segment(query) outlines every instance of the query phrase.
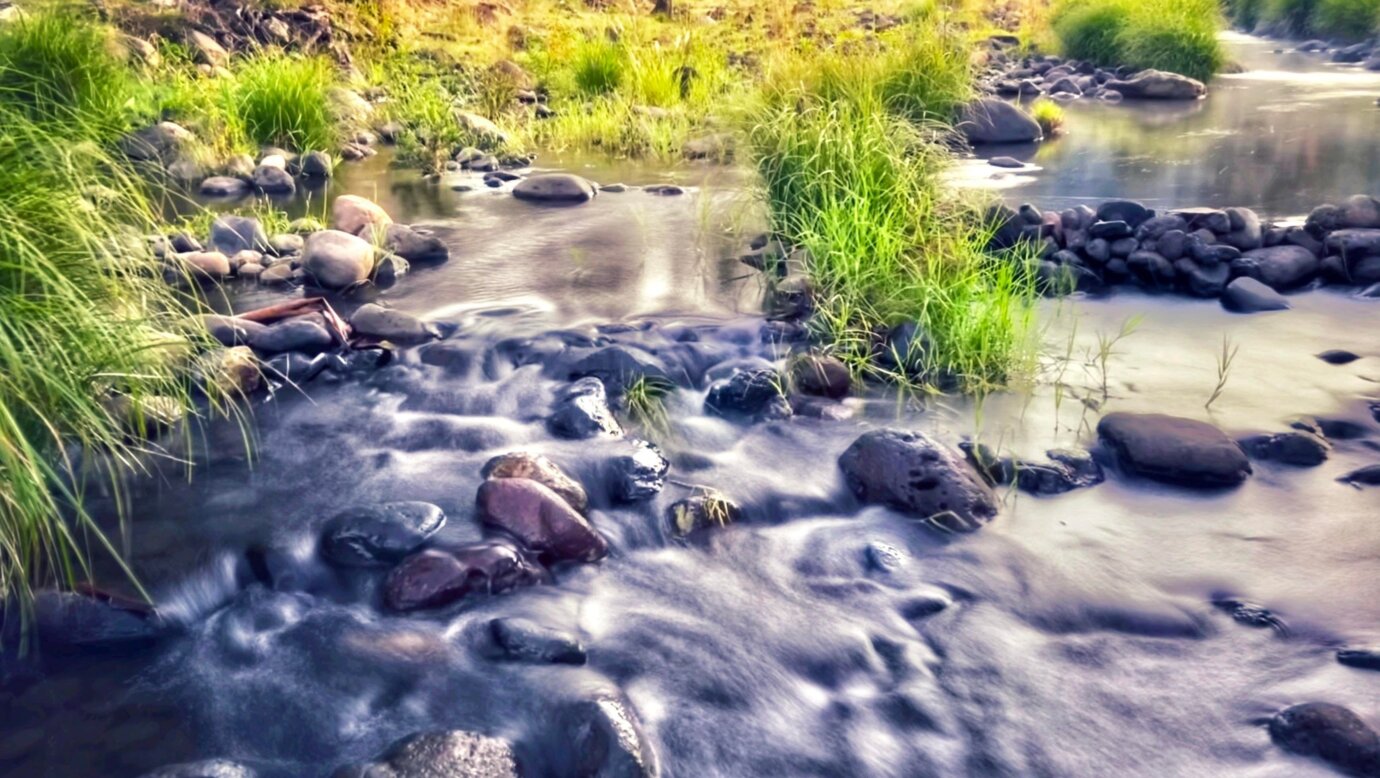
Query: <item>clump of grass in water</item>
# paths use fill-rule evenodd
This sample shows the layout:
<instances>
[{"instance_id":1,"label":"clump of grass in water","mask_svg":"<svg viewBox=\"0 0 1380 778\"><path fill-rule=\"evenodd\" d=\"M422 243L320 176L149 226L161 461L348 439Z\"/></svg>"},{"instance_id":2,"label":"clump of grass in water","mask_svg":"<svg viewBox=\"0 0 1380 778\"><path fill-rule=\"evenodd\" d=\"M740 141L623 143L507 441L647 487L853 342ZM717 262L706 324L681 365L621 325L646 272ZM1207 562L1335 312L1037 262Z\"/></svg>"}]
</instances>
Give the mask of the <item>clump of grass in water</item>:
<instances>
[{"instance_id":1,"label":"clump of grass in water","mask_svg":"<svg viewBox=\"0 0 1380 778\"><path fill-rule=\"evenodd\" d=\"M642 375L626 388L623 403L630 421L638 426L650 438L656 441L666 441L671 435L672 429L669 415L665 406L665 398L674 390L674 386L663 380Z\"/></svg>"},{"instance_id":2,"label":"clump of grass in water","mask_svg":"<svg viewBox=\"0 0 1380 778\"><path fill-rule=\"evenodd\" d=\"M298 151L334 149L338 138L338 127L330 105L329 91L334 82L334 66L323 57L301 57L279 54L262 54L248 61L238 68L228 95L233 113L241 119L245 132L252 141L261 145L275 145Z\"/></svg>"},{"instance_id":3,"label":"clump of grass in water","mask_svg":"<svg viewBox=\"0 0 1380 778\"><path fill-rule=\"evenodd\" d=\"M1032 116L1040 126L1043 133L1047 137L1056 135L1062 130L1065 120L1065 113L1063 108L1056 102L1050 99L1042 97L1034 101L1029 108Z\"/></svg>"}]
</instances>

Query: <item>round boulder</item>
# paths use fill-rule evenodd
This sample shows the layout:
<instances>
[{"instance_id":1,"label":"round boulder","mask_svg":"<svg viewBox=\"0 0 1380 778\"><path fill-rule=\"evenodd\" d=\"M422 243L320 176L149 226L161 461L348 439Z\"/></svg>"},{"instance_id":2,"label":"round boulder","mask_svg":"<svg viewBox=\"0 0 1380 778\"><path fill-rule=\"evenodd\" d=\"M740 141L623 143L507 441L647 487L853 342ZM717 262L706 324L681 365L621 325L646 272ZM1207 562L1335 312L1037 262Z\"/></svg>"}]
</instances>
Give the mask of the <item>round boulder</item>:
<instances>
[{"instance_id":1,"label":"round boulder","mask_svg":"<svg viewBox=\"0 0 1380 778\"><path fill-rule=\"evenodd\" d=\"M991 490L957 452L919 432L885 429L864 433L840 456L839 463L851 492L863 502L884 504L948 531L966 532L975 530L997 515L997 502Z\"/></svg>"},{"instance_id":2,"label":"round boulder","mask_svg":"<svg viewBox=\"0 0 1380 778\"><path fill-rule=\"evenodd\" d=\"M1215 426L1199 421L1160 414L1115 412L1105 415L1098 425L1098 434L1116 453L1126 469L1139 475L1174 484L1199 487L1222 487L1239 485L1253 472L1243 449Z\"/></svg>"},{"instance_id":3,"label":"round boulder","mask_svg":"<svg viewBox=\"0 0 1380 778\"><path fill-rule=\"evenodd\" d=\"M439 507L430 503L414 501L400 501L352 508L336 515L324 526L321 544L322 555L336 564L361 567L391 564L413 552L445 524L446 516Z\"/></svg>"},{"instance_id":4,"label":"round boulder","mask_svg":"<svg viewBox=\"0 0 1380 778\"><path fill-rule=\"evenodd\" d=\"M356 236L364 232L366 228L385 228L392 223L391 217L377 204L365 198L353 195L341 195L335 199L332 206L331 225L333 229Z\"/></svg>"},{"instance_id":5,"label":"round boulder","mask_svg":"<svg viewBox=\"0 0 1380 778\"><path fill-rule=\"evenodd\" d=\"M1269 734L1276 745L1291 753L1318 758L1347 774L1361 776L1380 776L1380 736L1354 713L1345 707L1331 703L1312 702L1294 705L1277 713L1269 722Z\"/></svg>"},{"instance_id":6,"label":"round boulder","mask_svg":"<svg viewBox=\"0 0 1380 778\"><path fill-rule=\"evenodd\" d=\"M548 173L530 176L524 179L513 187L513 196L523 200L545 202L582 203L593 199L596 193L594 186L584 178L572 174L562 173Z\"/></svg>"},{"instance_id":7,"label":"round boulder","mask_svg":"<svg viewBox=\"0 0 1380 778\"><path fill-rule=\"evenodd\" d=\"M963 107L957 127L972 145L1007 143L1027 143L1041 140L1043 136L1040 126L1035 119L1015 105L996 98L981 98Z\"/></svg>"},{"instance_id":8,"label":"round boulder","mask_svg":"<svg viewBox=\"0 0 1380 778\"><path fill-rule=\"evenodd\" d=\"M374 247L366 241L348 232L337 230L325 230L311 234L307 239L303 250L302 269L318 286L328 289L342 289L367 280L374 267Z\"/></svg>"},{"instance_id":9,"label":"round boulder","mask_svg":"<svg viewBox=\"0 0 1380 778\"><path fill-rule=\"evenodd\" d=\"M606 555L608 548L605 540L589 523L556 493L536 481L520 478L489 479L480 485L476 499L480 520L510 533L528 548L559 560L595 561Z\"/></svg>"}]
</instances>

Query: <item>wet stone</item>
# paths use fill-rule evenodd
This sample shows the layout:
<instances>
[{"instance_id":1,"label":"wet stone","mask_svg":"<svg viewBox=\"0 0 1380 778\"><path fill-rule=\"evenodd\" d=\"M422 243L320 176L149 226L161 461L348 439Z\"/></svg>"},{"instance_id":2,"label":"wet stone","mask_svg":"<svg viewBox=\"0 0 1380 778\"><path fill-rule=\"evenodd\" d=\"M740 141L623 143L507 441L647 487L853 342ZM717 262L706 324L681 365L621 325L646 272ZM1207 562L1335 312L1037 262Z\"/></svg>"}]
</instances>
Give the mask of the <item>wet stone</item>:
<instances>
[{"instance_id":1,"label":"wet stone","mask_svg":"<svg viewBox=\"0 0 1380 778\"><path fill-rule=\"evenodd\" d=\"M671 528L678 535L684 536L701 529L725 527L742 519L742 510L738 505L714 490L680 500L673 504L668 511Z\"/></svg>"},{"instance_id":2,"label":"wet stone","mask_svg":"<svg viewBox=\"0 0 1380 778\"><path fill-rule=\"evenodd\" d=\"M1252 313L1285 310L1291 307L1287 299L1257 279L1246 277L1235 279L1226 286L1222 293L1222 305L1228 310L1239 313Z\"/></svg>"},{"instance_id":3,"label":"wet stone","mask_svg":"<svg viewBox=\"0 0 1380 778\"><path fill-rule=\"evenodd\" d=\"M609 395L620 396L633 384L640 380L655 380L670 385L674 383L662 368L653 363L650 357L634 353L628 349L620 346L610 346L586 355L569 368L568 379L573 380L591 376L602 381Z\"/></svg>"},{"instance_id":4,"label":"wet stone","mask_svg":"<svg viewBox=\"0 0 1380 778\"><path fill-rule=\"evenodd\" d=\"M536 481L520 478L489 479L480 485L476 500L480 520L486 524L505 530L516 538L527 548L558 561L595 561L605 556L608 550L607 542L579 513L554 492Z\"/></svg>"},{"instance_id":5,"label":"wet stone","mask_svg":"<svg viewBox=\"0 0 1380 778\"><path fill-rule=\"evenodd\" d=\"M791 415L791 408L783 393L784 379L777 371L770 369L743 370L711 386L706 397L705 408L710 413L728 418L743 419L758 421L784 418Z\"/></svg>"},{"instance_id":6,"label":"wet stone","mask_svg":"<svg viewBox=\"0 0 1380 778\"><path fill-rule=\"evenodd\" d=\"M851 492L862 502L882 504L928 522L942 530L963 532L975 530L997 515L997 502L991 490L956 452L920 432L886 429L864 433L840 456L839 463Z\"/></svg>"},{"instance_id":7,"label":"wet stone","mask_svg":"<svg viewBox=\"0 0 1380 778\"><path fill-rule=\"evenodd\" d=\"M496 618L488 623L491 638L501 657L512 660L537 663L583 665L587 659L585 648L576 637L564 632L544 627L527 619L517 618Z\"/></svg>"},{"instance_id":8,"label":"wet stone","mask_svg":"<svg viewBox=\"0 0 1380 778\"><path fill-rule=\"evenodd\" d=\"M631 453L615 457L610 463L609 480L611 495L615 500L623 502L637 502L655 497L664 487L670 465L657 447L645 441L631 440Z\"/></svg>"},{"instance_id":9,"label":"wet stone","mask_svg":"<svg viewBox=\"0 0 1380 778\"><path fill-rule=\"evenodd\" d=\"M836 399L846 396L850 392L852 377L847 365L835 358L821 355L807 355L798 359L792 364L791 375L795 388L802 393Z\"/></svg>"},{"instance_id":10,"label":"wet stone","mask_svg":"<svg viewBox=\"0 0 1380 778\"><path fill-rule=\"evenodd\" d=\"M546 571L513 545L501 541L467 546L449 551L425 550L409 556L390 572L384 586L384 599L390 610L403 611L441 607L455 602L471 594L499 594L515 588L545 582L548 578Z\"/></svg>"},{"instance_id":11,"label":"wet stone","mask_svg":"<svg viewBox=\"0 0 1380 778\"><path fill-rule=\"evenodd\" d=\"M548 421L548 425L553 433L561 437L572 439L584 439L602 436L620 436L624 433L609 407L604 384L597 378L591 376L577 380L562 392Z\"/></svg>"},{"instance_id":12,"label":"wet stone","mask_svg":"<svg viewBox=\"0 0 1380 778\"><path fill-rule=\"evenodd\" d=\"M350 318L351 329L358 335L369 336L402 344L419 343L434 339L440 334L434 326L411 315L400 311L389 309L373 303L369 303L360 307Z\"/></svg>"},{"instance_id":13,"label":"wet stone","mask_svg":"<svg viewBox=\"0 0 1380 778\"><path fill-rule=\"evenodd\" d=\"M561 173L547 173L534 175L524 179L513 187L513 197L524 200L544 202L573 203L583 203L593 199L597 193L594 186L588 181L576 175ZM471 163L471 169L477 169Z\"/></svg>"},{"instance_id":14,"label":"wet stone","mask_svg":"<svg viewBox=\"0 0 1380 778\"><path fill-rule=\"evenodd\" d=\"M1337 349L1338 350L1328 350L1315 355L1321 360L1332 365L1345 365L1355 361L1362 357L1350 351Z\"/></svg>"},{"instance_id":15,"label":"wet stone","mask_svg":"<svg viewBox=\"0 0 1380 778\"><path fill-rule=\"evenodd\" d=\"M268 238L259 220L255 218L235 215L221 215L212 222L210 233L210 244L216 250L229 255L248 250L263 252L269 248Z\"/></svg>"},{"instance_id":16,"label":"wet stone","mask_svg":"<svg viewBox=\"0 0 1380 778\"><path fill-rule=\"evenodd\" d=\"M334 338L319 321L310 317L300 317L277 322L251 337L250 345L260 351L272 354L294 351L312 354L326 350L334 345Z\"/></svg>"},{"instance_id":17,"label":"wet stone","mask_svg":"<svg viewBox=\"0 0 1380 778\"><path fill-rule=\"evenodd\" d=\"M1159 414L1141 414L1118 412L1105 415L1098 425L1098 434L1116 453L1125 469L1142 476L1184 486L1206 487L1236 486L1243 482L1252 472L1244 450L1217 428L1204 422Z\"/></svg>"},{"instance_id":18,"label":"wet stone","mask_svg":"<svg viewBox=\"0 0 1380 778\"><path fill-rule=\"evenodd\" d=\"M1366 466L1352 471L1340 477L1339 481L1355 487L1370 486L1380 486L1380 464Z\"/></svg>"},{"instance_id":19,"label":"wet stone","mask_svg":"<svg viewBox=\"0 0 1380 778\"><path fill-rule=\"evenodd\" d=\"M519 778L518 760L508 741L460 730L413 734L393 745L377 762L344 767L333 774L333 778Z\"/></svg>"},{"instance_id":20,"label":"wet stone","mask_svg":"<svg viewBox=\"0 0 1380 778\"><path fill-rule=\"evenodd\" d=\"M431 503L415 501L403 501L353 508L334 516L324 527L322 541L322 554L331 561L344 566L368 566L385 565L401 559L421 546L445 524L446 517L442 509Z\"/></svg>"},{"instance_id":21,"label":"wet stone","mask_svg":"<svg viewBox=\"0 0 1380 778\"><path fill-rule=\"evenodd\" d=\"M1327 460L1331 447L1325 439L1318 435L1304 431L1292 431L1283 433L1255 435L1243 439L1239 442L1251 458L1302 467L1311 467L1319 465Z\"/></svg>"},{"instance_id":22,"label":"wet stone","mask_svg":"<svg viewBox=\"0 0 1380 778\"><path fill-rule=\"evenodd\" d=\"M547 457L527 452L511 452L493 458L484 465L480 473L485 479L518 478L536 481L560 496L571 508L584 515L588 509L588 499L584 488Z\"/></svg>"},{"instance_id":23,"label":"wet stone","mask_svg":"<svg viewBox=\"0 0 1380 778\"><path fill-rule=\"evenodd\" d=\"M224 759L211 759L200 761L166 766L145 774L141 778L256 778L260 773L245 765Z\"/></svg>"},{"instance_id":24,"label":"wet stone","mask_svg":"<svg viewBox=\"0 0 1380 778\"><path fill-rule=\"evenodd\" d=\"M641 724L632 706L622 696L606 695L570 706L560 717L561 726L569 742L572 767L578 775L603 776L622 778L656 778L660 773L658 756L643 733Z\"/></svg>"},{"instance_id":25,"label":"wet stone","mask_svg":"<svg viewBox=\"0 0 1380 778\"><path fill-rule=\"evenodd\" d=\"M1339 663L1354 668L1370 670L1380 670L1380 649L1365 648L1338 649L1336 656Z\"/></svg>"},{"instance_id":26,"label":"wet stone","mask_svg":"<svg viewBox=\"0 0 1380 778\"><path fill-rule=\"evenodd\" d=\"M43 591L36 594L33 606L34 626L41 646L48 651L72 651L105 650L144 645L156 641L164 634L165 626L156 616L143 609L74 592Z\"/></svg>"},{"instance_id":27,"label":"wet stone","mask_svg":"<svg viewBox=\"0 0 1380 778\"><path fill-rule=\"evenodd\" d=\"M1284 750L1304 756L1314 757L1349 775L1368 776L1380 775L1380 736L1354 713L1343 706L1322 702L1310 702L1291 706L1277 713L1269 722L1269 733L1274 743Z\"/></svg>"}]
</instances>

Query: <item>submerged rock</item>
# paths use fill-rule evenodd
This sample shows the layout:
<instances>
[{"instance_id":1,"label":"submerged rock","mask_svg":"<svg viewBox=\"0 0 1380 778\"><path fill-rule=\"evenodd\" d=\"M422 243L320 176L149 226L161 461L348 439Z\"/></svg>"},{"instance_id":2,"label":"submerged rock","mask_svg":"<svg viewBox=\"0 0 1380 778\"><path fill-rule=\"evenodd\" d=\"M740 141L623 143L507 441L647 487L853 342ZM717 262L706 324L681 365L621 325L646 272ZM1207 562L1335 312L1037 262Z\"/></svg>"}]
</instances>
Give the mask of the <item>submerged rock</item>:
<instances>
[{"instance_id":1,"label":"submerged rock","mask_svg":"<svg viewBox=\"0 0 1380 778\"><path fill-rule=\"evenodd\" d=\"M1342 649L1338 650L1336 656L1339 663L1351 667L1370 670L1380 670L1380 649Z\"/></svg>"},{"instance_id":2,"label":"submerged rock","mask_svg":"<svg viewBox=\"0 0 1380 778\"><path fill-rule=\"evenodd\" d=\"M1201 82L1179 74L1151 69L1146 69L1125 80L1111 80L1105 84L1106 88L1118 92L1125 98L1134 99L1192 100L1203 96L1206 92L1206 86Z\"/></svg>"},{"instance_id":3,"label":"submerged rock","mask_svg":"<svg viewBox=\"0 0 1380 778\"><path fill-rule=\"evenodd\" d=\"M1221 302L1226 309L1238 313L1250 313L1285 310L1291 307L1287 299L1271 288L1255 278L1243 277L1234 280L1226 286L1222 293Z\"/></svg>"},{"instance_id":4,"label":"submerged rock","mask_svg":"<svg viewBox=\"0 0 1380 778\"><path fill-rule=\"evenodd\" d=\"M576 637L563 632L547 628L526 619L518 618L497 618L488 623L491 638L503 657L512 660L538 663L584 665L587 659L585 648Z\"/></svg>"},{"instance_id":5,"label":"submerged rock","mask_svg":"<svg viewBox=\"0 0 1380 778\"><path fill-rule=\"evenodd\" d=\"M574 382L564 390L556 403L554 411L548 420L548 425L554 434L564 438L583 439L601 436L621 436L624 432L608 406L607 395L603 382L594 377L585 377Z\"/></svg>"},{"instance_id":6,"label":"submerged rock","mask_svg":"<svg viewBox=\"0 0 1380 778\"><path fill-rule=\"evenodd\" d=\"M657 447L645 441L632 440L632 453L614 458L611 463L610 483L613 498L623 502L635 502L652 498L663 489L670 465Z\"/></svg>"},{"instance_id":7,"label":"submerged rock","mask_svg":"<svg viewBox=\"0 0 1380 778\"><path fill-rule=\"evenodd\" d=\"M608 550L607 542L579 513L556 493L537 481L521 478L489 479L480 485L476 499L479 517L482 522L509 532L528 548L559 561L595 561L605 556Z\"/></svg>"},{"instance_id":8,"label":"submerged rock","mask_svg":"<svg viewBox=\"0 0 1380 778\"><path fill-rule=\"evenodd\" d=\"M514 197L523 200L549 202L582 203L594 199L596 192L595 186L588 181L576 175L564 173L548 173L534 175L524 179L514 186L512 192Z\"/></svg>"},{"instance_id":9,"label":"submerged rock","mask_svg":"<svg viewBox=\"0 0 1380 778\"><path fill-rule=\"evenodd\" d=\"M1361 357L1353 352L1339 349L1330 350L1324 351L1316 355L1321 360L1332 365L1345 365L1360 359Z\"/></svg>"},{"instance_id":10,"label":"submerged rock","mask_svg":"<svg viewBox=\"0 0 1380 778\"><path fill-rule=\"evenodd\" d=\"M375 762L349 766L336 771L332 778L519 778L518 761L511 745L505 740L460 730L415 734L397 742Z\"/></svg>"},{"instance_id":11,"label":"submerged rock","mask_svg":"<svg viewBox=\"0 0 1380 778\"><path fill-rule=\"evenodd\" d=\"M1015 105L995 98L981 98L970 103L963 108L957 127L972 145L1007 143L1026 143L1040 140L1044 134L1035 119Z\"/></svg>"},{"instance_id":12,"label":"submerged rock","mask_svg":"<svg viewBox=\"0 0 1380 778\"><path fill-rule=\"evenodd\" d=\"M922 433L884 428L863 434L840 456L839 463L849 487L856 497L863 502L883 504L931 523L944 530L961 532L974 531L997 515L997 502L991 490L956 452Z\"/></svg>"},{"instance_id":13,"label":"submerged rock","mask_svg":"<svg viewBox=\"0 0 1380 778\"><path fill-rule=\"evenodd\" d=\"M572 768L577 775L613 778L655 778L660 774L658 757L643 732L640 721L631 705L621 696L605 695L570 706L560 717L561 725L571 747L569 754Z\"/></svg>"},{"instance_id":14,"label":"submerged rock","mask_svg":"<svg viewBox=\"0 0 1380 778\"><path fill-rule=\"evenodd\" d=\"M1327 460L1331 446L1322 436L1305 431L1293 431L1283 433L1255 435L1240 440L1242 448L1252 457L1261 460L1274 461L1289 465L1304 467L1318 466Z\"/></svg>"},{"instance_id":15,"label":"submerged rock","mask_svg":"<svg viewBox=\"0 0 1380 778\"><path fill-rule=\"evenodd\" d=\"M1380 486L1380 464L1366 466L1352 471L1342 476L1338 480L1354 487L1369 486Z\"/></svg>"},{"instance_id":16,"label":"submerged rock","mask_svg":"<svg viewBox=\"0 0 1380 778\"><path fill-rule=\"evenodd\" d=\"M390 609L400 611L442 607L457 601L470 594L497 594L522 586L530 586L547 580L547 572L515 546L500 541L467 546L448 552L428 549L411 555L391 571L384 585L384 599Z\"/></svg>"},{"instance_id":17,"label":"submerged rock","mask_svg":"<svg viewBox=\"0 0 1380 778\"><path fill-rule=\"evenodd\" d=\"M123 604L119 601L75 592L41 591L35 595L33 606L33 624L41 649L56 651L97 650L114 649L150 643L164 636L166 625L148 609L135 603Z\"/></svg>"},{"instance_id":18,"label":"submerged rock","mask_svg":"<svg viewBox=\"0 0 1380 778\"><path fill-rule=\"evenodd\" d=\"M584 488L547 457L527 452L511 452L492 458L483 467L480 474L487 479L518 478L536 481L558 495L572 508L583 515L588 509L588 499Z\"/></svg>"},{"instance_id":19,"label":"submerged rock","mask_svg":"<svg viewBox=\"0 0 1380 778\"><path fill-rule=\"evenodd\" d=\"M1380 775L1380 736L1354 713L1343 706L1320 702L1311 702L1291 706L1277 713L1269 722L1269 732L1272 740L1283 749L1299 755L1315 757L1350 775L1363 776Z\"/></svg>"},{"instance_id":20,"label":"submerged rock","mask_svg":"<svg viewBox=\"0 0 1380 778\"><path fill-rule=\"evenodd\" d=\"M769 369L739 371L729 378L710 386L705 402L705 409L712 414L732 418L744 418L754 420L778 419L790 416L792 412L783 391L784 379L777 371Z\"/></svg>"},{"instance_id":21,"label":"submerged rock","mask_svg":"<svg viewBox=\"0 0 1380 778\"><path fill-rule=\"evenodd\" d=\"M353 508L336 515L324 526L321 546L323 555L332 562L348 566L374 566L396 562L421 546L445 524L446 517L442 509L430 502L402 501Z\"/></svg>"},{"instance_id":22,"label":"submerged rock","mask_svg":"<svg viewBox=\"0 0 1380 778\"><path fill-rule=\"evenodd\" d=\"M350 318L351 329L358 335L368 336L403 344L419 343L435 339L440 336L440 332L432 325L404 312L388 309L373 303L369 303L360 307Z\"/></svg>"},{"instance_id":23,"label":"submerged rock","mask_svg":"<svg viewBox=\"0 0 1380 778\"><path fill-rule=\"evenodd\" d=\"M1116 412L1105 415L1098 425L1098 434L1116 453L1123 466L1129 471L1149 478L1187 486L1214 487L1239 485L1253 472L1245 453L1239 445L1214 426L1203 422L1160 414L1144 414Z\"/></svg>"}]
</instances>

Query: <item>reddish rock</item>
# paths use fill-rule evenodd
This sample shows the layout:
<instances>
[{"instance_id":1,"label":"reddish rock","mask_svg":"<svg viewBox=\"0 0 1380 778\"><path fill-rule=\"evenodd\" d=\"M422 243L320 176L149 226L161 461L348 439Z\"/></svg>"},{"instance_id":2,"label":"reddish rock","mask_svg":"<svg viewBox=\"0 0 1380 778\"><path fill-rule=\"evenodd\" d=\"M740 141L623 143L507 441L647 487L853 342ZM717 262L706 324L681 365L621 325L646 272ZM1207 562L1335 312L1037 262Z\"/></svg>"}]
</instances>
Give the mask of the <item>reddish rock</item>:
<instances>
[{"instance_id":1,"label":"reddish rock","mask_svg":"<svg viewBox=\"0 0 1380 778\"><path fill-rule=\"evenodd\" d=\"M408 557L390 573L385 584L385 601L390 609L404 611L445 606L473 593L494 594L543 582L548 578L545 569L524 555L522 551L507 543L482 543L452 551L426 550Z\"/></svg>"},{"instance_id":2,"label":"reddish rock","mask_svg":"<svg viewBox=\"0 0 1380 778\"><path fill-rule=\"evenodd\" d=\"M485 481L478 490L477 503L481 520L488 524L508 531L529 548L557 560L594 561L607 555L607 542L590 524L555 492L535 481L523 478L500 478Z\"/></svg>"}]
</instances>

